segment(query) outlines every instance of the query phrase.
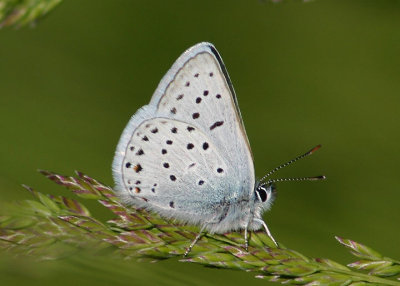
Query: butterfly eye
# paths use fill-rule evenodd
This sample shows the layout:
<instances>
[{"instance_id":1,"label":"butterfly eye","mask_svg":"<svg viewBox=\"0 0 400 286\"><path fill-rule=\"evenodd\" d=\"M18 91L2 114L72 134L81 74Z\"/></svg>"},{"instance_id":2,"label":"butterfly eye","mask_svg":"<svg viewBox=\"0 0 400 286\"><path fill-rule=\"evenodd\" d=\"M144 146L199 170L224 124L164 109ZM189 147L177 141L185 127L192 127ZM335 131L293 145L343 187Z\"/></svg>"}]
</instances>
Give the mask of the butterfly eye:
<instances>
[{"instance_id":1,"label":"butterfly eye","mask_svg":"<svg viewBox=\"0 0 400 286\"><path fill-rule=\"evenodd\" d=\"M261 186L257 188L256 191L258 194L258 195L262 202L265 202L266 201L268 197L265 187Z\"/></svg>"}]
</instances>

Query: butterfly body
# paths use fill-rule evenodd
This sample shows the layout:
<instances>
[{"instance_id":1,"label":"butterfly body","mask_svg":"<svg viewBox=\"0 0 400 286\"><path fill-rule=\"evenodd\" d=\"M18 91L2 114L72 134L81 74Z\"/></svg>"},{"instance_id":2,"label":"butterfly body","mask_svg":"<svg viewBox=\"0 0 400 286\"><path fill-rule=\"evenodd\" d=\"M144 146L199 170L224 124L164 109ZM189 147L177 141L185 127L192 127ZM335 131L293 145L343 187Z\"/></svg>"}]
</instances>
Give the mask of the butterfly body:
<instances>
[{"instance_id":1,"label":"butterfly body","mask_svg":"<svg viewBox=\"0 0 400 286\"><path fill-rule=\"evenodd\" d=\"M245 229L254 230L266 225L261 219L262 213L271 206L274 196L272 184L265 186L256 182L252 155L238 106L237 99L227 72L220 56L211 43L201 43L191 48L181 55L161 81L149 104L139 109L131 118L124 131L118 144L113 164L113 173L117 192L126 204L145 208L160 214L164 217L199 226L212 233L221 233L233 230Z\"/></svg>"}]
</instances>

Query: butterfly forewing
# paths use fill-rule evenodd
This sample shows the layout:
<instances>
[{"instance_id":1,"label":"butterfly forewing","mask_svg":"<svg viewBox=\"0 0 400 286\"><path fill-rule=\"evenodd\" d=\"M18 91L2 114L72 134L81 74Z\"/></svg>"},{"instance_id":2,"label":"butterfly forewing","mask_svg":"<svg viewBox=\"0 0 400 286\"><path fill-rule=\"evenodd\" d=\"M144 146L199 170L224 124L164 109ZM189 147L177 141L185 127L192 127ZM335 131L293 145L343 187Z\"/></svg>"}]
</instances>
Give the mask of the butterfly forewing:
<instances>
[{"instance_id":1,"label":"butterfly forewing","mask_svg":"<svg viewBox=\"0 0 400 286\"><path fill-rule=\"evenodd\" d=\"M177 61L181 66L169 82L160 82L166 86L164 93L158 103L157 108L158 114L190 123L199 128L208 135L218 148L220 153L233 169L234 176L231 180L237 180L239 184L247 183L251 191L254 184L254 176L253 163L247 137L236 104L235 96L226 72L215 51L209 46L196 51L190 50Z\"/></svg>"}]
</instances>

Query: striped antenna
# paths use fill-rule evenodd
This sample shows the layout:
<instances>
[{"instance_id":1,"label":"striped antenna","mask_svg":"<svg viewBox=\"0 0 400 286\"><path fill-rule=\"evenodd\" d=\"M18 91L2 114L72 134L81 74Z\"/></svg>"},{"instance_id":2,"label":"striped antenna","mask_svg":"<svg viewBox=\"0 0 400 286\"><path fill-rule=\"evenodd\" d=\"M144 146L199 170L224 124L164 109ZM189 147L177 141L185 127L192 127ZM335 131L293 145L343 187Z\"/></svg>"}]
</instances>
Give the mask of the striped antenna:
<instances>
[{"instance_id":1,"label":"striped antenna","mask_svg":"<svg viewBox=\"0 0 400 286\"><path fill-rule=\"evenodd\" d=\"M322 175L318 176L310 177L290 178L285 178L271 179L264 183L265 184L267 185L273 183L277 182L294 181L313 181L322 180L326 179L326 176Z\"/></svg>"},{"instance_id":2,"label":"striped antenna","mask_svg":"<svg viewBox=\"0 0 400 286\"><path fill-rule=\"evenodd\" d=\"M260 183L261 182L279 170L290 165L295 162L312 154L316 151L321 148L321 145L319 144L307 152L283 164L275 168L269 172L263 177L260 179ZM267 183L269 182L271 183L275 182L288 181L303 181L307 180L311 181L318 180L322 180L326 178L325 176L318 176L314 177L294 178L268 180Z\"/></svg>"}]
</instances>

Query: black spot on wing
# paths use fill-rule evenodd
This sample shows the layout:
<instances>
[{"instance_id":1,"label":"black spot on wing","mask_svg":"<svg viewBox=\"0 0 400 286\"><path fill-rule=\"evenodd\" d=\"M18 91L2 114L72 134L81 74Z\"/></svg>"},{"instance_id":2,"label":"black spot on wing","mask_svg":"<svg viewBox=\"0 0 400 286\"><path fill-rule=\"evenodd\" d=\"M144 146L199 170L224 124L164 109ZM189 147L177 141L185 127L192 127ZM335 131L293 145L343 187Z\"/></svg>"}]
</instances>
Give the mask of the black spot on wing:
<instances>
[{"instance_id":1,"label":"black spot on wing","mask_svg":"<svg viewBox=\"0 0 400 286\"><path fill-rule=\"evenodd\" d=\"M133 168L136 173L138 173L143 170L142 166L139 164L138 164L133 167Z\"/></svg>"},{"instance_id":2,"label":"black spot on wing","mask_svg":"<svg viewBox=\"0 0 400 286\"><path fill-rule=\"evenodd\" d=\"M212 130L216 128L217 127L219 127L223 125L224 123L224 121L217 121L210 126L210 130Z\"/></svg>"}]
</instances>

